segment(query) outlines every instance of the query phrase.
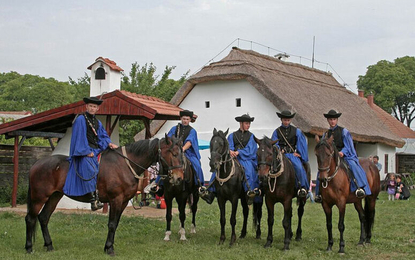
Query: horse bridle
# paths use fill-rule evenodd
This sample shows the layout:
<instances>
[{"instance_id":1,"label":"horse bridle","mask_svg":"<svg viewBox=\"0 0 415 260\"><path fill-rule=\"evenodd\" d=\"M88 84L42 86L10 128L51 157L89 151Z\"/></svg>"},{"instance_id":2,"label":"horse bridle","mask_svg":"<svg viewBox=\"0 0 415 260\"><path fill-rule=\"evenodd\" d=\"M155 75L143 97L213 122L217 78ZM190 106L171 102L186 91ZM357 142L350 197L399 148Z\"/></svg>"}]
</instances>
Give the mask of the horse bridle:
<instances>
[{"instance_id":1,"label":"horse bridle","mask_svg":"<svg viewBox=\"0 0 415 260\"><path fill-rule=\"evenodd\" d=\"M268 181L268 185L271 193L274 192L276 185L276 180L274 180L274 184L272 188L271 185L271 179L275 179L279 177L283 172L284 171L284 167L283 156L281 152L277 154L277 147L273 145L272 148L272 161L273 162L269 163L265 160L265 156L261 156L261 161L258 162L258 166L262 165L266 165L269 166L269 170L267 174L266 175ZM274 168L274 165L276 165L277 158L279 162L280 162L278 166ZM263 153L265 153L265 150L262 150ZM279 170L276 169L280 168L279 169Z\"/></svg>"},{"instance_id":2,"label":"horse bridle","mask_svg":"<svg viewBox=\"0 0 415 260\"><path fill-rule=\"evenodd\" d=\"M212 151L211 154L215 154L216 153L220 155L220 159L218 168L216 170L216 179L219 183L221 186L225 183L234 175L235 171L235 165L234 158L231 157L229 151L229 149L226 145L223 153L221 153L216 151ZM232 162L232 165L230 174L225 178L221 178L219 177L220 173L220 167L223 163L224 164L224 168L225 170L228 162ZM222 139L223 139L220 135L217 136ZM226 142L227 142L225 138L224 140L226 144ZM224 160L221 158L225 157L225 159Z\"/></svg>"},{"instance_id":3,"label":"horse bridle","mask_svg":"<svg viewBox=\"0 0 415 260\"><path fill-rule=\"evenodd\" d=\"M328 184L337 174L340 164L340 156L338 155L335 169L332 175L329 176L323 180L322 181L322 186L323 188L327 188ZM330 162L329 165L326 167L322 168L318 167L319 172L328 172L329 175L330 167ZM332 157L333 158L335 151L334 147L333 148L333 150L329 157L329 160L327 161L331 162ZM333 144L332 145L333 147L334 145ZM327 146L329 146L328 144Z\"/></svg>"},{"instance_id":4,"label":"horse bridle","mask_svg":"<svg viewBox=\"0 0 415 260\"><path fill-rule=\"evenodd\" d=\"M159 176L164 177L171 176L172 172L172 170L180 168L183 168L184 162L183 156L180 157L180 164L178 165L173 165L169 166L168 163L162 156L161 153L161 139L159 139L158 144L158 155L159 169ZM165 172L163 170L163 165L162 162L164 162L168 167L167 172L168 170L168 175L166 175L160 174L161 173ZM172 152L174 151L171 150L172 147L169 148L170 153L172 153L174 157L178 156ZM172 145L173 147L173 142Z\"/></svg>"}]
</instances>

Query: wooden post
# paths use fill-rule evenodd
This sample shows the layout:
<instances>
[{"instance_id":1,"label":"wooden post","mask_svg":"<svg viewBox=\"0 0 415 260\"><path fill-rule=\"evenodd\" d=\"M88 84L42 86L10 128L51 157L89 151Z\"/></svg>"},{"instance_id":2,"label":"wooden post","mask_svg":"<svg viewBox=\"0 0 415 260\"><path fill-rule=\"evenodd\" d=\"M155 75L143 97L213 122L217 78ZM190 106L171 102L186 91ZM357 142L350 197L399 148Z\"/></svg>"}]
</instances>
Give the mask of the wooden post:
<instances>
[{"instance_id":1,"label":"wooden post","mask_svg":"<svg viewBox=\"0 0 415 260\"><path fill-rule=\"evenodd\" d=\"M145 139L150 139L151 137L150 124L150 120L148 118L144 118L143 121L146 131L145 132Z\"/></svg>"},{"instance_id":2,"label":"wooden post","mask_svg":"<svg viewBox=\"0 0 415 260\"><path fill-rule=\"evenodd\" d=\"M110 138L112 133L111 124L111 115L107 115L106 118L106 125L105 127L108 135ZM102 208L103 213L107 213L108 211L108 203L104 203L104 205L103 210ZM99 194L98 195L99 197Z\"/></svg>"},{"instance_id":3,"label":"wooden post","mask_svg":"<svg viewBox=\"0 0 415 260\"><path fill-rule=\"evenodd\" d=\"M12 207L16 207L17 205L17 198L18 180L18 172L19 154L19 136L15 136L14 145L14 154L13 159L14 169L13 184L12 195L12 199L11 204L12 202Z\"/></svg>"}]
</instances>

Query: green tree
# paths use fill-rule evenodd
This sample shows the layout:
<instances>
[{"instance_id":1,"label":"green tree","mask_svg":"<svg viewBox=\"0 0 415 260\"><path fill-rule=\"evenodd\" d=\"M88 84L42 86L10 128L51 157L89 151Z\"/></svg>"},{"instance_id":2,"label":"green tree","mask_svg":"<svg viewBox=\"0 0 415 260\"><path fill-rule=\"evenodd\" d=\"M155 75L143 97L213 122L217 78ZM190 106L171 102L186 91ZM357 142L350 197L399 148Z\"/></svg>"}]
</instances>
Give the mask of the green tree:
<instances>
[{"instance_id":1,"label":"green tree","mask_svg":"<svg viewBox=\"0 0 415 260\"><path fill-rule=\"evenodd\" d=\"M415 57L404 56L404 57L398 58L393 62L382 60L377 63L377 64L369 66L365 75L360 75L357 84L358 88L365 91L365 93L373 93L375 103L394 116L400 121L410 127L411 123L414 119L415 89Z\"/></svg>"}]
</instances>

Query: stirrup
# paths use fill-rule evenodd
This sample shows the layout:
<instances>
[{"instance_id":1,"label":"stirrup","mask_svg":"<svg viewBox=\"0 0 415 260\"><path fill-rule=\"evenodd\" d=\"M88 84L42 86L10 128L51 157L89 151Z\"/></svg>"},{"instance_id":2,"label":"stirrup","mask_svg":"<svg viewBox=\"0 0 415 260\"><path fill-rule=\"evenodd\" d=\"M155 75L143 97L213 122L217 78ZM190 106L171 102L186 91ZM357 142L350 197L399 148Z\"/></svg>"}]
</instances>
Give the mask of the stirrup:
<instances>
[{"instance_id":1,"label":"stirrup","mask_svg":"<svg viewBox=\"0 0 415 260\"><path fill-rule=\"evenodd\" d=\"M202 196L206 194L208 190L207 189L205 186L200 186L202 187L199 187L198 191L200 196Z\"/></svg>"},{"instance_id":2,"label":"stirrup","mask_svg":"<svg viewBox=\"0 0 415 260\"><path fill-rule=\"evenodd\" d=\"M250 190L247 192L247 196L250 198L255 198L253 197L257 196L261 195L261 191L259 189L255 188L254 190Z\"/></svg>"},{"instance_id":3,"label":"stirrup","mask_svg":"<svg viewBox=\"0 0 415 260\"><path fill-rule=\"evenodd\" d=\"M303 198L307 196L307 192L304 188L300 188L302 189L299 189L297 195L299 196L297 197Z\"/></svg>"},{"instance_id":4,"label":"stirrup","mask_svg":"<svg viewBox=\"0 0 415 260\"><path fill-rule=\"evenodd\" d=\"M320 195L316 195L314 201L317 203L322 203L322 196Z\"/></svg>"},{"instance_id":5,"label":"stirrup","mask_svg":"<svg viewBox=\"0 0 415 260\"><path fill-rule=\"evenodd\" d=\"M100 201L96 200L92 202L91 203L91 210L94 211L101 209L102 209L104 205Z\"/></svg>"},{"instance_id":6,"label":"stirrup","mask_svg":"<svg viewBox=\"0 0 415 260\"><path fill-rule=\"evenodd\" d=\"M361 188L358 188L355 193L356 197L359 199L360 199L364 198L366 194L365 195L365 191Z\"/></svg>"}]
</instances>

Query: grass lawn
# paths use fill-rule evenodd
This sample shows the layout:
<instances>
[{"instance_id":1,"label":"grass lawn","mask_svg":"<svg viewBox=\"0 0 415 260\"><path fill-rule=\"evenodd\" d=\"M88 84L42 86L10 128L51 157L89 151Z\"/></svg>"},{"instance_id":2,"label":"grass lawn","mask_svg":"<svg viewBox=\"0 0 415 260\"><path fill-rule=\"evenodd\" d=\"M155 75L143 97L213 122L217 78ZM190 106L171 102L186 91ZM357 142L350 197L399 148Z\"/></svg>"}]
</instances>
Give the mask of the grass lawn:
<instances>
[{"instance_id":1,"label":"grass lawn","mask_svg":"<svg viewBox=\"0 0 415 260\"><path fill-rule=\"evenodd\" d=\"M346 255L338 255L339 233L337 228L338 210L334 209L333 222L334 245L332 252L326 252L327 236L324 213L320 204L307 203L303 219L303 240L299 242L292 240L289 251L283 251L282 205L278 204L274 228L274 241L271 248L262 248L266 241L267 231L266 210L265 205L262 223L262 238L257 240L251 227L252 217L250 215L248 234L245 239L238 239L234 247L229 247L230 229L229 223L230 207L227 208L227 239L224 245L218 245L220 232L219 211L216 201L210 206L201 200L197 217L197 233L191 235L189 231L191 217L188 213L186 224L187 241L179 241L178 228L179 224L178 215L173 216L171 241L167 242L163 241L165 229L165 219L148 219L141 217L122 216L115 238L116 259L222 259L226 260L237 259L267 260L274 259L415 259L415 198L411 197L409 201L387 201L387 194L382 191L377 202L375 223L371 246L357 247L360 231L357 213L352 205L347 205L345 224ZM70 214L56 213L52 215L49 227L55 251L47 253L43 248L43 240L39 225L33 254L26 254L24 249L25 239L25 225L24 216L8 212L0 212L0 250L2 259L110 259L103 251L107 233L107 216L94 214ZM241 228L242 218L242 209L238 208L237 231L238 237ZM296 215L297 209L294 200L293 211L293 229L295 233L298 219Z\"/></svg>"}]
</instances>

